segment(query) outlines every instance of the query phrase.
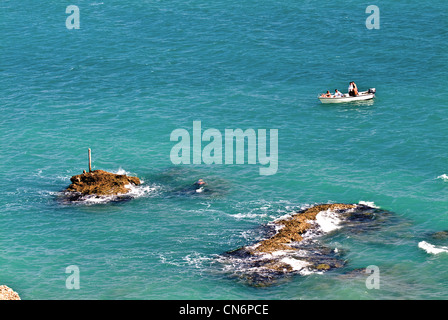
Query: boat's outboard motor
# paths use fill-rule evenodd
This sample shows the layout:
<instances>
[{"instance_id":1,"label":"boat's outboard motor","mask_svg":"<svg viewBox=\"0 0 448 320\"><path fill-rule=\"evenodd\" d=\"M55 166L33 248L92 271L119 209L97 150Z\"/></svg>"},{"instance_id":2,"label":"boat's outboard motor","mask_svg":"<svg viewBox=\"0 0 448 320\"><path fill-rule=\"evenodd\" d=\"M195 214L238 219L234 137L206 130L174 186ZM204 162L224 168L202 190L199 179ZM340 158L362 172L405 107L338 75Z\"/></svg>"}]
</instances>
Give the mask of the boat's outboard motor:
<instances>
[{"instance_id":1,"label":"boat's outboard motor","mask_svg":"<svg viewBox=\"0 0 448 320\"><path fill-rule=\"evenodd\" d=\"M372 94L376 93L376 89L374 88L370 88L368 91L368 93L371 93L369 94L374 93Z\"/></svg>"}]
</instances>

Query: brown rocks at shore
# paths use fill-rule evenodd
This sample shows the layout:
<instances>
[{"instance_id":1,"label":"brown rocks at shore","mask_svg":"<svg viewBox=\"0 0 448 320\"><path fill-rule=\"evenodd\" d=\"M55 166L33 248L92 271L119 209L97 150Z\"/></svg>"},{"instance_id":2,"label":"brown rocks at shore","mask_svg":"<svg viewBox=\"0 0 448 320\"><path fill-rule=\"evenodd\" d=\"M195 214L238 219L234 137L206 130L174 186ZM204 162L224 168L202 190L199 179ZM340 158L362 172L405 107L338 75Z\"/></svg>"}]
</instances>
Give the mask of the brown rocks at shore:
<instances>
[{"instance_id":1,"label":"brown rocks at shore","mask_svg":"<svg viewBox=\"0 0 448 320\"><path fill-rule=\"evenodd\" d=\"M0 285L0 300L21 300L17 292L13 291L12 289L5 285Z\"/></svg>"},{"instance_id":2,"label":"brown rocks at shore","mask_svg":"<svg viewBox=\"0 0 448 320\"><path fill-rule=\"evenodd\" d=\"M73 192L77 192L83 195L91 195L104 196L124 194L128 193L129 191L128 185L139 185L141 183L138 177L133 177L125 175L111 173L101 170L96 170L89 172L85 172L81 174L71 177L71 183L65 191Z\"/></svg>"}]
</instances>

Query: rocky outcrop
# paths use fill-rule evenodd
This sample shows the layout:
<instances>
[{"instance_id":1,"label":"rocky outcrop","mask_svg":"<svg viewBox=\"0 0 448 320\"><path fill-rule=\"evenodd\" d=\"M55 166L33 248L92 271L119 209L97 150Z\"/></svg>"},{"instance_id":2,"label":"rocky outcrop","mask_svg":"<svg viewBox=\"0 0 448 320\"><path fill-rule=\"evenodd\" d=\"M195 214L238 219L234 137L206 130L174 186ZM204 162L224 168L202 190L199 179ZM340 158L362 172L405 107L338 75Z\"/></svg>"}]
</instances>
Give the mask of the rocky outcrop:
<instances>
[{"instance_id":1,"label":"rocky outcrop","mask_svg":"<svg viewBox=\"0 0 448 320\"><path fill-rule=\"evenodd\" d=\"M129 188L126 186L133 185L139 185L141 183L138 177L133 177L125 175L111 173L101 170L93 170L95 171L87 172L71 177L71 183L65 191L76 193L83 196L88 195L105 196L125 194L129 192Z\"/></svg>"},{"instance_id":2,"label":"rocky outcrop","mask_svg":"<svg viewBox=\"0 0 448 320\"><path fill-rule=\"evenodd\" d=\"M254 286L264 286L272 284L280 277L297 273L304 275L314 272L325 272L332 269L344 267L346 261L343 259L344 249L326 247L320 240L320 236L330 232L321 228L322 221L326 219L337 221L337 227L333 230L344 227L346 231L355 232L359 230L368 230L374 221L381 224L386 211L360 204L338 204L320 204L294 213L285 218L278 219L263 227L266 231L267 237L263 240L225 253L219 261L230 266L225 269L232 270L231 274Z\"/></svg>"},{"instance_id":3,"label":"rocky outcrop","mask_svg":"<svg viewBox=\"0 0 448 320\"><path fill-rule=\"evenodd\" d=\"M0 300L21 300L17 292L13 291L12 289L5 285L0 285Z\"/></svg>"},{"instance_id":4,"label":"rocky outcrop","mask_svg":"<svg viewBox=\"0 0 448 320\"><path fill-rule=\"evenodd\" d=\"M328 210L339 211L356 208L356 205L348 204L325 204L321 205L317 205L291 216L290 218L274 222L277 226L281 227L277 233L271 238L261 241L254 249L250 249L249 252L254 253L271 253L280 250L291 250L291 246L288 245L292 242L298 242L303 240L302 236L306 231L312 227L312 221L316 219L316 215L320 212Z\"/></svg>"}]
</instances>

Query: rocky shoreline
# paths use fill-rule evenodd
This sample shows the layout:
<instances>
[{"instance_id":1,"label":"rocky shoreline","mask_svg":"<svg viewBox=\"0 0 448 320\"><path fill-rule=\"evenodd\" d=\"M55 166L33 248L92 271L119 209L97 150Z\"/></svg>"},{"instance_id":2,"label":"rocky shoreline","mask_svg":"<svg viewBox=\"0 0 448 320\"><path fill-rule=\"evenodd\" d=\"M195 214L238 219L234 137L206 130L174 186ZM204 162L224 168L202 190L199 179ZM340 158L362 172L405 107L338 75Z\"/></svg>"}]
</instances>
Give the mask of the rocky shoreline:
<instances>
[{"instance_id":1,"label":"rocky shoreline","mask_svg":"<svg viewBox=\"0 0 448 320\"><path fill-rule=\"evenodd\" d=\"M21 299L17 292L13 291L12 289L5 285L0 285L0 300L21 300Z\"/></svg>"}]
</instances>

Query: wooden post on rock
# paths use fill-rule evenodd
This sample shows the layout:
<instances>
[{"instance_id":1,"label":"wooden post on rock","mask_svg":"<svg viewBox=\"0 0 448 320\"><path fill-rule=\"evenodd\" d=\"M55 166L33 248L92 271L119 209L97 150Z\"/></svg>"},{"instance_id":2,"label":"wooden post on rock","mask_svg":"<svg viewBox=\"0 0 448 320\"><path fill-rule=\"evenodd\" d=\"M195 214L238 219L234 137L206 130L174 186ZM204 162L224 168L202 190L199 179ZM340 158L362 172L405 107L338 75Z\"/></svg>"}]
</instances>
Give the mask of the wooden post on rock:
<instances>
[{"instance_id":1,"label":"wooden post on rock","mask_svg":"<svg viewBox=\"0 0 448 320\"><path fill-rule=\"evenodd\" d=\"M89 147L88 151L89 165L89 172L92 172L91 165L91 150Z\"/></svg>"}]
</instances>

